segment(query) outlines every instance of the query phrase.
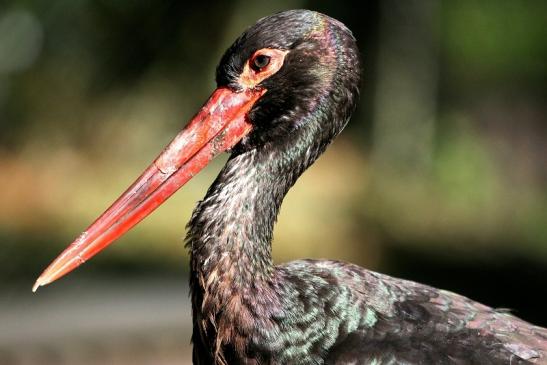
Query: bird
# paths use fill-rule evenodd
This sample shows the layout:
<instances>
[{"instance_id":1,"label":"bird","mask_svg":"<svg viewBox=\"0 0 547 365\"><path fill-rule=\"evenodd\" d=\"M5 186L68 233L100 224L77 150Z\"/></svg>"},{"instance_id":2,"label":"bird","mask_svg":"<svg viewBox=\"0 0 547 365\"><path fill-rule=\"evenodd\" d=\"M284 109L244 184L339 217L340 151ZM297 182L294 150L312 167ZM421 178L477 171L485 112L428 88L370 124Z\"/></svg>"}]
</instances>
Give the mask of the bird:
<instances>
[{"instance_id":1,"label":"bird","mask_svg":"<svg viewBox=\"0 0 547 365\"><path fill-rule=\"evenodd\" d=\"M48 267L37 280L33 290L50 283L79 266L142 220L220 153L229 151L230 157L194 211L188 224L186 242L190 255L190 280L193 332L193 364L479 364L547 364L547 329L530 324L503 310L497 310L457 294L418 283L381 274L342 261L306 259L275 265L272 258L273 229L284 197L299 177L325 150L346 125L356 106L361 82L361 59L354 36L344 24L326 15L311 10L289 10L262 18L245 30L225 52L216 70L217 88L196 115L131 186Z\"/></svg>"}]
</instances>

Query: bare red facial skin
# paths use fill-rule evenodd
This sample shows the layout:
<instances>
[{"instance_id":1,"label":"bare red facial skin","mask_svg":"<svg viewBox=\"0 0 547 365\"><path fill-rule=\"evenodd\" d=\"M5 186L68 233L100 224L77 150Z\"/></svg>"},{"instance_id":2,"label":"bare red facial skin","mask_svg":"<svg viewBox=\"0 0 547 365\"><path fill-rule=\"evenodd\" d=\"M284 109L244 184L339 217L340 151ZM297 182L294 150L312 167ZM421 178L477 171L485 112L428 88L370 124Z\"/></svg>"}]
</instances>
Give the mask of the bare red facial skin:
<instances>
[{"instance_id":1,"label":"bare red facial skin","mask_svg":"<svg viewBox=\"0 0 547 365\"><path fill-rule=\"evenodd\" d=\"M254 104L267 90L250 87L240 93L223 87L214 91L211 96L198 113L130 187L93 223L67 248L57 257L41 275L34 284L33 291L58 279L76 268L102 250L146 217L209 163L215 156L237 144L252 128L246 116Z\"/></svg>"},{"instance_id":2,"label":"bare red facial skin","mask_svg":"<svg viewBox=\"0 0 547 365\"><path fill-rule=\"evenodd\" d=\"M249 89L254 88L264 80L276 73L280 70L284 63L285 57L289 51L269 48L265 48L254 52L245 65L243 71L238 80L239 84ZM268 63L262 67L257 67L256 60L260 57L267 57Z\"/></svg>"}]
</instances>

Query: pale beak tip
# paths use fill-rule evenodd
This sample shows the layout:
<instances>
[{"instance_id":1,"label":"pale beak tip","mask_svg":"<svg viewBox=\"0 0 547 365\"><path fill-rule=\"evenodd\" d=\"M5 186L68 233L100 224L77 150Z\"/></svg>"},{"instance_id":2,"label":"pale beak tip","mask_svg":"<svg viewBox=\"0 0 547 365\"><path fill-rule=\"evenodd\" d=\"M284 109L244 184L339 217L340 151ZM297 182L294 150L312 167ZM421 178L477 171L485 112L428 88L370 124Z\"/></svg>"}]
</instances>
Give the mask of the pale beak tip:
<instances>
[{"instance_id":1,"label":"pale beak tip","mask_svg":"<svg viewBox=\"0 0 547 365\"><path fill-rule=\"evenodd\" d=\"M34 284L32 288L32 292L35 293L39 287L46 285L48 284L44 282L41 279L41 277L39 277Z\"/></svg>"}]
</instances>

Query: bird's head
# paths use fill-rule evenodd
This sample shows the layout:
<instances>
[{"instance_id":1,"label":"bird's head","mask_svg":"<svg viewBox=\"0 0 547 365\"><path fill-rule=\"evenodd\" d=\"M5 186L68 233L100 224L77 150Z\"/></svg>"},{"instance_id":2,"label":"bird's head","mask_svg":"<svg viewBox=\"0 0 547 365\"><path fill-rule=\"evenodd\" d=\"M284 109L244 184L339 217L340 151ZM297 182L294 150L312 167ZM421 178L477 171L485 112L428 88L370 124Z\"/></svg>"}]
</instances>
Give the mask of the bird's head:
<instances>
[{"instance_id":1,"label":"bird's head","mask_svg":"<svg viewBox=\"0 0 547 365\"><path fill-rule=\"evenodd\" d=\"M217 69L217 88L197 114L132 185L45 270L35 283L34 290L55 280L71 271L103 249L147 216L204 167L218 154L227 150L245 151L277 143L289 143L293 132L313 123L319 143L311 160L316 157L330 140L342 130L355 105L360 75L358 51L352 33L340 22L319 13L303 10L294 10L263 18L244 32L225 53Z\"/></svg>"},{"instance_id":2,"label":"bird's head","mask_svg":"<svg viewBox=\"0 0 547 365\"><path fill-rule=\"evenodd\" d=\"M241 148L248 149L277 140L291 133L309 118L305 117L317 111L321 103L321 113L337 112L339 117L323 115L322 123L339 123L331 126L338 133L343 127L353 109L358 92L360 79L360 67L358 50L352 33L340 22L323 14L307 10L292 10L265 17L249 28L227 49L217 68L216 79L218 87L228 87L234 90L265 90L265 94L255 102L248 115L248 119L253 126L252 131L240 142Z\"/></svg>"}]
</instances>

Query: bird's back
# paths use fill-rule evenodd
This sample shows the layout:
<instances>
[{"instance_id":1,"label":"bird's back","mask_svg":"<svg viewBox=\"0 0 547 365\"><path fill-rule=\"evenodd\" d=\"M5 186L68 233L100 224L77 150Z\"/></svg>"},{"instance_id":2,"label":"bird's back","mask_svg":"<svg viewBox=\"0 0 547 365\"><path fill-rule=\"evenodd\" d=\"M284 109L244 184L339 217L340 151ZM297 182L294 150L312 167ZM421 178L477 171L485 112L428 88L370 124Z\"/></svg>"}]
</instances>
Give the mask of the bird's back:
<instances>
[{"instance_id":1,"label":"bird's back","mask_svg":"<svg viewBox=\"0 0 547 365\"><path fill-rule=\"evenodd\" d=\"M366 270L357 266L335 261L300 260L278 267L276 273L283 285L277 288L284 307L282 314L276 317L280 327L276 342L282 342L279 360L283 363L303 363L299 358L314 364L491 364L547 364L547 329L532 325L504 311L498 311L459 295L413 282L394 278Z\"/></svg>"}]
</instances>

